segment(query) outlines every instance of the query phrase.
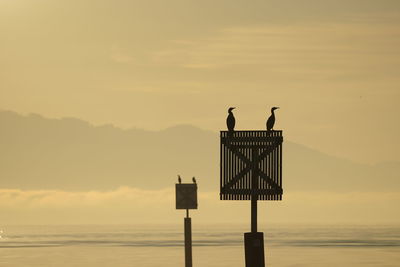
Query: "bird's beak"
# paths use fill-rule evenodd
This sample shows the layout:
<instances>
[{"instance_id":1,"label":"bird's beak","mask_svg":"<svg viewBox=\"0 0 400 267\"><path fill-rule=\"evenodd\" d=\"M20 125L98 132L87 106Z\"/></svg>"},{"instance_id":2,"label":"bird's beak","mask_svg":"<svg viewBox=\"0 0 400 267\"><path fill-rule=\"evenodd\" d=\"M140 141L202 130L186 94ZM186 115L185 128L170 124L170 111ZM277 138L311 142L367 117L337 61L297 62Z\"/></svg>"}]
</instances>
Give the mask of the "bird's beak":
<instances>
[{"instance_id":1,"label":"bird's beak","mask_svg":"<svg viewBox=\"0 0 400 267\"><path fill-rule=\"evenodd\" d=\"M235 109L237 107L234 107L231 109Z\"/></svg>"},{"instance_id":2,"label":"bird's beak","mask_svg":"<svg viewBox=\"0 0 400 267\"><path fill-rule=\"evenodd\" d=\"M279 107L276 107L276 109L279 109Z\"/></svg>"}]
</instances>

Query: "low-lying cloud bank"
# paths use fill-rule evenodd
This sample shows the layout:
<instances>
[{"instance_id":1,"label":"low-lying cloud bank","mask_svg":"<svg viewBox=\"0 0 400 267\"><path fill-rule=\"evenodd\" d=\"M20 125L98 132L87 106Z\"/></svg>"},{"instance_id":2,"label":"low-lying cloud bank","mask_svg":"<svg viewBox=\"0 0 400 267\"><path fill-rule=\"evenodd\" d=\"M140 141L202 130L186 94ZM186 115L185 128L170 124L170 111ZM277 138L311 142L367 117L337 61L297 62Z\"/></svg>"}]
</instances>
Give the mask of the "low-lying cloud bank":
<instances>
[{"instance_id":1,"label":"low-lying cloud bank","mask_svg":"<svg viewBox=\"0 0 400 267\"><path fill-rule=\"evenodd\" d=\"M175 193L173 188L154 190L145 190L129 187L121 187L111 191L96 191L74 192L51 190L38 190L0 189L0 212L1 224L70 224L87 223L91 224L100 223L180 223L185 212L175 210ZM302 223L306 222L325 223L400 223L400 218L397 205L400 201L400 192L354 192L346 193L324 192L286 192L283 201L277 202L259 202L259 218L261 222L267 222ZM199 209L190 212L196 223L232 222L245 223L249 221L250 205L249 201L219 201L219 192L199 192Z\"/></svg>"}]
</instances>

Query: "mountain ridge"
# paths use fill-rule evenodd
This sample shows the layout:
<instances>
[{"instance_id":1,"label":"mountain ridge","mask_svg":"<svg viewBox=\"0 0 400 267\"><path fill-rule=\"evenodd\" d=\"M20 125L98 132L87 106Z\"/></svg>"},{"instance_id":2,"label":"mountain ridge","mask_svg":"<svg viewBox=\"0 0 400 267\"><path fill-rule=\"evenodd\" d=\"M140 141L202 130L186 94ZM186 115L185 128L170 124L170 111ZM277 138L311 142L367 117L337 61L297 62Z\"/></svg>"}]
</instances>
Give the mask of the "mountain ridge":
<instances>
[{"instance_id":1,"label":"mountain ridge","mask_svg":"<svg viewBox=\"0 0 400 267\"><path fill-rule=\"evenodd\" d=\"M158 131L150 131L134 128L122 129L110 124L96 126L86 121L74 118L49 119L37 114L32 114L25 116L9 111L0 111L0 144L2 148L0 155L0 188L81 190L107 190L123 186L129 186L147 189L158 189L172 186L175 182L178 173L185 177L197 176L204 190L219 191L219 134L190 125L177 125ZM400 190L398 175L400 171L400 163L394 162L371 165L358 163L328 155L306 146L284 140L284 153L284 190L309 191L356 191L360 190L379 191Z\"/></svg>"}]
</instances>

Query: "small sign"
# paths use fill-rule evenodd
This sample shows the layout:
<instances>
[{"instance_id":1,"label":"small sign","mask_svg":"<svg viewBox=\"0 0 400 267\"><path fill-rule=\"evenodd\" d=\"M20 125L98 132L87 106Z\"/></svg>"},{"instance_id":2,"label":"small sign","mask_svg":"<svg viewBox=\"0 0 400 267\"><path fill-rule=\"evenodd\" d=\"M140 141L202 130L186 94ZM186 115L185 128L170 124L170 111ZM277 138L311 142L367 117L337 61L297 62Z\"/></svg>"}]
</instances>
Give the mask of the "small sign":
<instances>
[{"instance_id":1,"label":"small sign","mask_svg":"<svg viewBox=\"0 0 400 267\"><path fill-rule=\"evenodd\" d=\"M197 200L197 184L192 183L194 184L176 184L176 209L197 209L198 205Z\"/></svg>"}]
</instances>

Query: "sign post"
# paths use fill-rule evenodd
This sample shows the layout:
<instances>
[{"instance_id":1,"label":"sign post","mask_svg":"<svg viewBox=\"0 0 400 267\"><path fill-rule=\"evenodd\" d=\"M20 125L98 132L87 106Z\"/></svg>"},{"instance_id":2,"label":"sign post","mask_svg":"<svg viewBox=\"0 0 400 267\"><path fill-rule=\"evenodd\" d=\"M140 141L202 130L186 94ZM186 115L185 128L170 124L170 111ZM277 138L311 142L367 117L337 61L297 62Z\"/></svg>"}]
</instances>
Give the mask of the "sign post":
<instances>
[{"instance_id":1,"label":"sign post","mask_svg":"<svg viewBox=\"0 0 400 267\"><path fill-rule=\"evenodd\" d=\"M234 131L236 132L221 131L220 136L221 140L220 145L220 200L251 200L251 232L244 233L245 256L246 267L265 267L264 246L264 238L262 232L258 232L257 225L257 200L282 200L283 189L282 188L282 144L283 140L282 131Z\"/></svg>"},{"instance_id":2,"label":"sign post","mask_svg":"<svg viewBox=\"0 0 400 267\"><path fill-rule=\"evenodd\" d=\"M185 255L185 267L192 267L192 240L191 219L189 216L189 209L197 209L198 205L197 200L197 183L187 184L178 183L176 186L176 209L186 209L186 216L184 219L184 233Z\"/></svg>"}]
</instances>

